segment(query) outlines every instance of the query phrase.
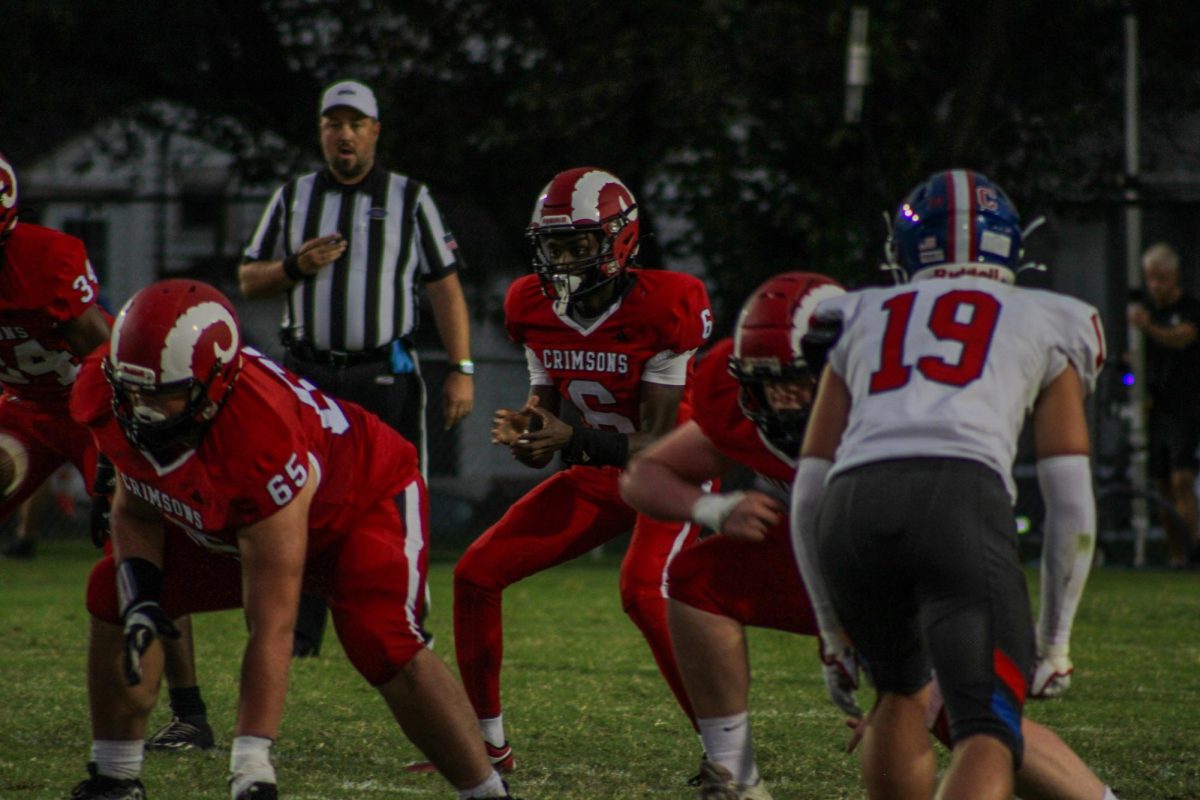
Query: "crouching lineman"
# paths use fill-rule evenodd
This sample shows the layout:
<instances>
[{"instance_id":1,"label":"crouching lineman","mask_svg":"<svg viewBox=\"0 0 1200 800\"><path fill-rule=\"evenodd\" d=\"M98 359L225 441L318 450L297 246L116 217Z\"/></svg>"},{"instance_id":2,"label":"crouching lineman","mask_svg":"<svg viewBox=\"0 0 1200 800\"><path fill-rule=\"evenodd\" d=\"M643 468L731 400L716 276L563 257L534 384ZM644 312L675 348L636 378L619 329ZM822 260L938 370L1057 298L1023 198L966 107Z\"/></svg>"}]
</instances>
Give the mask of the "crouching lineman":
<instances>
[{"instance_id":1,"label":"crouching lineman","mask_svg":"<svg viewBox=\"0 0 1200 800\"><path fill-rule=\"evenodd\" d=\"M171 279L140 290L121 310L109 343L84 362L72 400L72 415L85 425L119 472L112 512L113 554L96 563L89 580L86 604L92 616L88 661L88 683L93 739L89 778L74 788L72 800L140 800L146 795L140 779L146 723L157 695L163 653L154 641L179 635L171 620L185 614L243 607L248 631L230 766L229 791L234 800L277 798L276 775L270 756L284 707L300 588L325 596L349 660L383 697L406 734L465 798L505 798L508 790L488 761L463 690L440 660L424 647L418 625L427 567L427 497L413 445L358 406L330 398L249 347L242 347L235 313L227 298L207 284Z\"/></svg>"},{"instance_id":2,"label":"crouching lineman","mask_svg":"<svg viewBox=\"0 0 1200 800\"><path fill-rule=\"evenodd\" d=\"M860 716L853 693L858 685L857 659L834 616L815 613L793 560L784 498L795 471L796 458L816 386L800 348L813 309L822 298L844 294L830 279L812 273L783 273L764 282L743 306L734 339L720 340L696 367L694 417L633 460L621 481L622 496L642 513L668 519L690 519L720 533L683 550L670 565L668 585L671 633L683 678L696 713L707 758L701 765L700 797L709 800L770 800L755 763L748 720L750 668L743 627L750 625L821 637L820 652L831 697L848 715ZM1017 780L1023 799L1101 800L1106 789L1056 734L1032 721L1023 720L1028 753ZM707 495L700 486L728 472L739 463L755 471L764 487L774 487L778 495L755 491ZM935 731L944 736L944 716L932 701L926 708Z\"/></svg>"}]
</instances>

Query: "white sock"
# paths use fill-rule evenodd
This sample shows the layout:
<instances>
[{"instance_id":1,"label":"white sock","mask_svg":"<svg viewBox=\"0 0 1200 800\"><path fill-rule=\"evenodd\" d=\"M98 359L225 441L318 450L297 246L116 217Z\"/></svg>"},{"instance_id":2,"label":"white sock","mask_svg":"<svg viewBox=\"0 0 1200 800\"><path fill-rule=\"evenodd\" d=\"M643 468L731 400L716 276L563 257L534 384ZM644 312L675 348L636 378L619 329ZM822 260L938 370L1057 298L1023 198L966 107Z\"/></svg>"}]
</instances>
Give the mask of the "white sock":
<instances>
[{"instance_id":1,"label":"white sock","mask_svg":"<svg viewBox=\"0 0 1200 800\"><path fill-rule=\"evenodd\" d=\"M753 786L759 782L759 775L754 758L747 711L732 716L715 718L701 718L697 720L704 749L708 759L729 769L736 783L745 786Z\"/></svg>"},{"instance_id":2,"label":"white sock","mask_svg":"<svg viewBox=\"0 0 1200 800\"><path fill-rule=\"evenodd\" d=\"M480 719L479 724L481 732L485 741L495 747L502 747L506 742L503 721L503 716L502 714L492 718Z\"/></svg>"},{"instance_id":3,"label":"white sock","mask_svg":"<svg viewBox=\"0 0 1200 800\"><path fill-rule=\"evenodd\" d=\"M144 756L144 740L94 740L92 744L91 757L96 764L98 774L118 779L131 779L140 777Z\"/></svg>"},{"instance_id":4,"label":"white sock","mask_svg":"<svg viewBox=\"0 0 1200 800\"><path fill-rule=\"evenodd\" d=\"M504 798L508 796L508 791L506 786L498 773L494 769L489 778L479 785L468 789L461 789L457 791L458 800L469 800L473 798Z\"/></svg>"},{"instance_id":5,"label":"white sock","mask_svg":"<svg viewBox=\"0 0 1200 800\"><path fill-rule=\"evenodd\" d=\"M230 781L231 797L235 797L256 782L276 783L276 775L270 760L270 750L274 741L269 738L243 735L235 737L230 751Z\"/></svg>"},{"instance_id":6,"label":"white sock","mask_svg":"<svg viewBox=\"0 0 1200 800\"><path fill-rule=\"evenodd\" d=\"M1105 793L1101 799L1102 800L1120 800L1111 789L1109 786L1105 786Z\"/></svg>"}]
</instances>

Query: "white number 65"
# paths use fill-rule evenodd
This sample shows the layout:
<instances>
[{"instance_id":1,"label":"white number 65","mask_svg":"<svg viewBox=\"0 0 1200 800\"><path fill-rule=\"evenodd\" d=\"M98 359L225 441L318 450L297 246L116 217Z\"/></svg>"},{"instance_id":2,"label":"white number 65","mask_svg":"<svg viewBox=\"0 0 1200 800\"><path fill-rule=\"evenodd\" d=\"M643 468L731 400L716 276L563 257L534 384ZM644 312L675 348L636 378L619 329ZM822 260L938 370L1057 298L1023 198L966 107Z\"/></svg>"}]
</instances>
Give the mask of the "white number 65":
<instances>
[{"instance_id":1,"label":"white number 65","mask_svg":"<svg viewBox=\"0 0 1200 800\"><path fill-rule=\"evenodd\" d=\"M294 497L295 493L293 486L297 490L304 486L308 477L308 472L305 466L298 461L298 455L294 452L285 465L285 473L276 474L267 482L267 489L273 500L279 506L284 506Z\"/></svg>"}]
</instances>

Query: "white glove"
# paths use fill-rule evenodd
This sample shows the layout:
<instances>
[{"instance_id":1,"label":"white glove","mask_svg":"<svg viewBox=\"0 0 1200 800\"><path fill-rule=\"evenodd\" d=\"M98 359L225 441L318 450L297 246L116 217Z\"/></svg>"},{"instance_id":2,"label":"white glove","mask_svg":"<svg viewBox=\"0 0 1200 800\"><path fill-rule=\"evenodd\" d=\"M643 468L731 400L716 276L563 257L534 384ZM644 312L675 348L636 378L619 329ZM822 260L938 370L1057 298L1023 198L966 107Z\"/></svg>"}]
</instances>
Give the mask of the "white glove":
<instances>
[{"instance_id":1,"label":"white glove","mask_svg":"<svg viewBox=\"0 0 1200 800\"><path fill-rule=\"evenodd\" d=\"M859 687L860 679L860 664L857 652L842 630L822 631L819 638L821 660L823 664L824 679L831 700L846 714L857 719L862 717L863 713L856 701L854 693Z\"/></svg>"},{"instance_id":2,"label":"white glove","mask_svg":"<svg viewBox=\"0 0 1200 800\"><path fill-rule=\"evenodd\" d=\"M1073 664L1065 648L1047 647L1039 656L1030 690L1030 697L1034 699L1049 699L1059 697L1069 688L1073 671Z\"/></svg>"}]
</instances>

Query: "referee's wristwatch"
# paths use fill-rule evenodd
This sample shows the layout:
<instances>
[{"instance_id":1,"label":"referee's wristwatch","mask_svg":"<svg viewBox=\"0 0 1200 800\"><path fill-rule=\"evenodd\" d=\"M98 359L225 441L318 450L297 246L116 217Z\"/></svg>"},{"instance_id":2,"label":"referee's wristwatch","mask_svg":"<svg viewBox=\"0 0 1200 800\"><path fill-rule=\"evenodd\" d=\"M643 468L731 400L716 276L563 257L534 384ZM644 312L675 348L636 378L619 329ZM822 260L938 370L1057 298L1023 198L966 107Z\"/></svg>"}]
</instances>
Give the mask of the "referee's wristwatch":
<instances>
[{"instance_id":1,"label":"referee's wristwatch","mask_svg":"<svg viewBox=\"0 0 1200 800\"><path fill-rule=\"evenodd\" d=\"M473 361L469 359L465 359L457 361L450 362L450 368L455 371L465 375L473 376L475 373L475 365Z\"/></svg>"}]
</instances>

